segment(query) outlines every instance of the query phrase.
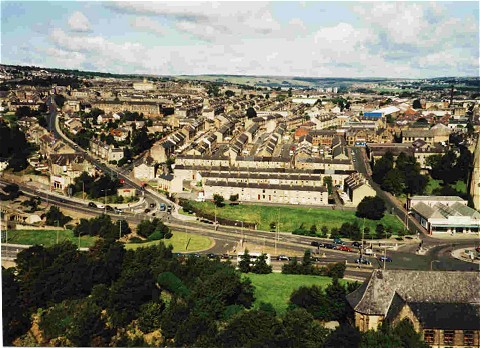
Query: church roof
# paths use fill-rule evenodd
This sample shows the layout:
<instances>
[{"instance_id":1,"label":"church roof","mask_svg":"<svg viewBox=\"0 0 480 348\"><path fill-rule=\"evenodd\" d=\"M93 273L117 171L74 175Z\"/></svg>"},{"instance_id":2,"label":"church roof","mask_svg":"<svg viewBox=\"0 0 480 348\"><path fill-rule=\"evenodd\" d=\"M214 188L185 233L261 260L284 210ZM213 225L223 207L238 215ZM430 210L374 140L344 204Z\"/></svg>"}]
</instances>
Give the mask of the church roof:
<instances>
[{"instance_id":1,"label":"church roof","mask_svg":"<svg viewBox=\"0 0 480 348\"><path fill-rule=\"evenodd\" d=\"M405 303L410 303L464 304L475 305L477 315L480 317L480 272L440 271L387 270L374 270L368 280L358 289L347 295L348 302L356 312L371 315L387 315L394 300L395 296L399 296ZM416 307L421 309L420 304Z\"/></svg>"}]
</instances>

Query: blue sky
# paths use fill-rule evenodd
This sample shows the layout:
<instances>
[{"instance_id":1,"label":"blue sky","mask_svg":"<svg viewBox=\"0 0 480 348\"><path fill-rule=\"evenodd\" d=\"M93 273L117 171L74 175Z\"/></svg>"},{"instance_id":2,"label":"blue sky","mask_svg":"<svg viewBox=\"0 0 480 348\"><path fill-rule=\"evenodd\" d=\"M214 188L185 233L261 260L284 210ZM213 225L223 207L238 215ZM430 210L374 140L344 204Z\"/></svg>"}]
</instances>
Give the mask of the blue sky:
<instances>
[{"instance_id":1,"label":"blue sky","mask_svg":"<svg viewBox=\"0 0 480 348\"><path fill-rule=\"evenodd\" d=\"M30 65L111 72L167 75L186 74L232 74L337 77L395 77L416 78L442 76L479 76L479 2L472 2L259 2L149 2L105 1L85 2L55 1L1 1L1 63Z\"/></svg>"}]
</instances>

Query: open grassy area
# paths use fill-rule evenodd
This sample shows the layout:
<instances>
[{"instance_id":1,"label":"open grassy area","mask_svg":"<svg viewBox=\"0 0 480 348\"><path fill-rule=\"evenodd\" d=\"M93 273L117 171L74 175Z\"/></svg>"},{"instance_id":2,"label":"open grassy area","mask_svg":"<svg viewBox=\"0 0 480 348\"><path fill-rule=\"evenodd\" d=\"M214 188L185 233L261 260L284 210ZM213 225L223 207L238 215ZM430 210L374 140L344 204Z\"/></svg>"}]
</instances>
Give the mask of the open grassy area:
<instances>
[{"instance_id":1,"label":"open grassy area","mask_svg":"<svg viewBox=\"0 0 480 348\"><path fill-rule=\"evenodd\" d=\"M308 228L315 223L319 231L323 225L329 228L335 227L339 228L345 222L353 223L356 219L361 227L363 224L363 220L356 217L354 211L333 210L330 208L287 207L267 206L240 204L235 206L226 205L221 208L216 208L217 216L234 220L242 220L246 222L254 222L258 224L258 229L263 230L270 230L270 222L280 221L279 228L281 232L290 232L296 229L303 223ZM366 220L364 225L371 230L375 230L377 223L381 223L386 227L391 226L394 232L403 229L403 225L394 215L388 214L380 221ZM214 204L210 202L201 202L189 201L193 206L213 215L214 213Z\"/></svg>"},{"instance_id":2,"label":"open grassy area","mask_svg":"<svg viewBox=\"0 0 480 348\"><path fill-rule=\"evenodd\" d=\"M441 186L442 180L438 180L430 178L426 187L425 190L426 195L431 195L433 191Z\"/></svg>"},{"instance_id":3,"label":"open grassy area","mask_svg":"<svg viewBox=\"0 0 480 348\"><path fill-rule=\"evenodd\" d=\"M425 190L425 194L427 195L431 195L434 190L438 188L441 188L443 183L442 180L438 180L430 178L429 179L429 180ZM466 193L467 191L467 186L465 181L458 180L455 184L451 184L450 186L454 189L460 193Z\"/></svg>"},{"instance_id":4,"label":"open grassy area","mask_svg":"<svg viewBox=\"0 0 480 348\"><path fill-rule=\"evenodd\" d=\"M172 244L174 252L190 252L204 250L209 248L213 245L213 241L209 237L192 234L184 233L186 232L173 231L173 237L164 241L166 245ZM162 242L158 240L144 243L136 243L126 244L125 247L127 249L136 249L140 247L146 247L150 246L155 245ZM187 241L188 243L188 249L187 246Z\"/></svg>"},{"instance_id":5,"label":"open grassy area","mask_svg":"<svg viewBox=\"0 0 480 348\"><path fill-rule=\"evenodd\" d=\"M14 244L22 244L29 245L42 244L45 246L51 246L55 244L57 239L57 230L8 230L8 242ZM78 245L78 237L75 237L72 230L58 230L58 239L60 243L66 240L70 241L76 245ZM99 237L86 236L80 236L80 247L91 247ZM2 242L4 238L2 234Z\"/></svg>"},{"instance_id":6,"label":"open grassy area","mask_svg":"<svg viewBox=\"0 0 480 348\"><path fill-rule=\"evenodd\" d=\"M255 287L255 298L254 307L258 307L261 302L271 303L275 309L279 314L286 311L290 297L293 291L297 289L301 286L310 286L315 285L325 287L329 285L332 279L328 277L304 275L291 275L278 273L264 274L250 274L243 276L250 278L250 279ZM342 284L346 283L348 281L340 280Z\"/></svg>"},{"instance_id":7,"label":"open grassy area","mask_svg":"<svg viewBox=\"0 0 480 348\"><path fill-rule=\"evenodd\" d=\"M463 193L467 193L467 185L465 181L460 181L459 179L452 187L459 192Z\"/></svg>"}]
</instances>

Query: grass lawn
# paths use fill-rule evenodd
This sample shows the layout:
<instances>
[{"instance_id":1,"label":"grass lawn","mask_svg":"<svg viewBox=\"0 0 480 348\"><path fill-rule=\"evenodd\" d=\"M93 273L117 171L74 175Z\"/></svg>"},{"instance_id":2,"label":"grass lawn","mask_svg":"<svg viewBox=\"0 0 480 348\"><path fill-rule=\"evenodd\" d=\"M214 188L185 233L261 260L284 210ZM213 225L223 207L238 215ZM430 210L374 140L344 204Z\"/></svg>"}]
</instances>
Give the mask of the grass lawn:
<instances>
[{"instance_id":1,"label":"grass lawn","mask_svg":"<svg viewBox=\"0 0 480 348\"><path fill-rule=\"evenodd\" d=\"M254 205L241 204L234 206L226 205L221 208L217 208L217 216L234 220L242 220L248 222L257 222L259 230L270 230L270 222L280 221L279 229L283 232L291 232L303 223L309 229L314 223L319 231L323 225L329 228L335 227L339 228L345 222L353 223L356 219L361 227L363 224L363 220L356 217L354 211L349 211L333 210L329 208L283 207ZM394 215L387 214L381 221L365 220L365 226L370 228L370 230L375 230L377 223L381 223L386 227L391 226L394 232L399 230L403 230L403 225ZM189 201L193 206L213 215L214 213L214 204L211 202L201 202Z\"/></svg>"},{"instance_id":2,"label":"grass lawn","mask_svg":"<svg viewBox=\"0 0 480 348\"><path fill-rule=\"evenodd\" d=\"M297 275L290 275L278 273L265 274L254 274L250 273L243 276L250 278L250 279L255 287L255 297L254 308L258 307L261 302L271 303L277 312L280 314L286 311L290 297L293 291L297 289L301 286L310 286L315 285L325 287L331 283L332 278L321 276ZM341 283L344 284L348 281L340 280Z\"/></svg>"},{"instance_id":3,"label":"grass lawn","mask_svg":"<svg viewBox=\"0 0 480 348\"><path fill-rule=\"evenodd\" d=\"M56 244L57 234L57 230L8 230L8 243L29 245L42 244L45 246L51 246ZM67 240L71 241L73 244L78 245L78 237L75 237L72 230L58 230L59 243ZM93 245L99 237L85 236L80 236L80 247L89 247ZM2 240L3 242L3 235Z\"/></svg>"},{"instance_id":4,"label":"grass lawn","mask_svg":"<svg viewBox=\"0 0 480 348\"><path fill-rule=\"evenodd\" d=\"M165 240L165 244L167 245L171 244L173 247L173 251L178 252L190 252L204 250L209 248L212 246L213 242L209 237L192 234L188 234L184 232L174 231L172 238ZM125 249L136 249L140 247L146 247L158 244L162 241L156 240L158 241L154 241L143 243L137 243L125 244ZM188 244L188 249L186 249L187 243L190 238L190 242Z\"/></svg>"},{"instance_id":5,"label":"grass lawn","mask_svg":"<svg viewBox=\"0 0 480 348\"><path fill-rule=\"evenodd\" d=\"M460 181L459 179L452 187L459 192L463 193L467 193L467 186L465 181Z\"/></svg>"},{"instance_id":6,"label":"grass lawn","mask_svg":"<svg viewBox=\"0 0 480 348\"><path fill-rule=\"evenodd\" d=\"M430 178L425 189L426 196L427 195L431 195L433 191L441 186L442 180L438 180Z\"/></svg>"},{"instance_id":7,"label":"grass lawn","mask_svg":"<svg viewBox=\"0 0 480 348\"><path fill-rule=\"evenodd\" d=\"M442 180L438 180L430 178L426 187L425 192L426 195L431 195L433 191L434 190L441 187L443 183ZM457 191L461 193L466 193L467 191L467 186L465 182L460 180L455 183L456 184L451 184L450 186Z\"/></svg>"}]
</instances>

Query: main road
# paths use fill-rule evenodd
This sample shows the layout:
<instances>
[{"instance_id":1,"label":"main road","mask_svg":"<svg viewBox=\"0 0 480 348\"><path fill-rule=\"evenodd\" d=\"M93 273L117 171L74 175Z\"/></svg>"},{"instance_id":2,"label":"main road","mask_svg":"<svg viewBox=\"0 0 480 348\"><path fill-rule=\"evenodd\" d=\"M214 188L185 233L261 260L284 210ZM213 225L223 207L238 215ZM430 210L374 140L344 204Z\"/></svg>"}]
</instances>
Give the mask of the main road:
<instances>
[{"instance_id":1,"label":"main road","mask_svg":"<svg viewBox=\"0 0 480 348\"><path fill-rule=\"evenodd\" d=\"M382 190L378 184L374 182L371 176L371 168L364 148L355 147L351 149L353 150L355 160L354 162L355 170L365 175L373 189L376 191L377 196L384 199L387 211L395 215L405 224L407 229L413 234L417 234L422 240L421 244L423 248L430 249L431 256L436 257L439 250L450 247L451 248L453 243L457 247L463 247L472 246L479 240L477 236L472 236L472 238L465 239L461 239L453 237L449 240L434 237L428 234L424 227L420 225L418 221L409 215L407 211L398 200L389 193Z\"/></svg>"}]
</instances>

